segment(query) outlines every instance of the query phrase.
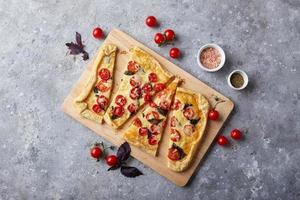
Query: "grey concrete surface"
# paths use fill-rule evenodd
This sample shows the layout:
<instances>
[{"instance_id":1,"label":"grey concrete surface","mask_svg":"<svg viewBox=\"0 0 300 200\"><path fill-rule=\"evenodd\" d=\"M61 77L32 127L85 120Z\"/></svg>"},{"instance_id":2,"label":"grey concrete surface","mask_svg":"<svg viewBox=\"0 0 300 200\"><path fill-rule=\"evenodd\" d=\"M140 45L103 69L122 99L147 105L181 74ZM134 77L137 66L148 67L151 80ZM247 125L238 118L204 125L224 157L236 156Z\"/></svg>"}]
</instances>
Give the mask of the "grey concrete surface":
<instances>
[{"instance_id":1,"label":"grey concrete surface","mask_svg":"<svg viewBox=\"0 0 300 200\"><path fill-rule=\"evenodd\" d=\"M187 1L130 1L46 0L7 1L1 0L0 5L0 166L0 199L131 199L160 199L197 200L220 199L224 200L243 199L300 199L299 89L300 83L299 69L300 63L300 0L241 1L237 0ZM131 164L140 168L146 175L133 179L127 179L117 172L107 172L104 163L96 163L89 156L89 148L91 144L102 139L61 112L60 105L85 68L87 62L66 55L67 50L64 44L74 39L75 31L81 32L88 51L92 57L103 40L97 41L91 35L92 28L99 25L108 33L114 27L120 28L161 54L168 57L168 47L158 48L152 40L154 34L167 28L173 28L179 37L176 45L184 54L182 59L172 61L195 76L231 98L236 104L235 110L222 132L226 136L234 128L239 128L246 132L244 141L232 142L230 148L222 148L217 145L212 146L201 167L187 187L179 188L132 158ZM209 42L216 42L224 48L227 56L226 66L217 73L206 73L197 66L195 56L199 46ZM246 71L250 79L249 88L240 92L233 91L226 83L226 77L231 70L240 68ZM160 27L155 29L147 28L144 24L144 20L147 15L155 15L160 22Z\"/></svg>"}]
</instances>

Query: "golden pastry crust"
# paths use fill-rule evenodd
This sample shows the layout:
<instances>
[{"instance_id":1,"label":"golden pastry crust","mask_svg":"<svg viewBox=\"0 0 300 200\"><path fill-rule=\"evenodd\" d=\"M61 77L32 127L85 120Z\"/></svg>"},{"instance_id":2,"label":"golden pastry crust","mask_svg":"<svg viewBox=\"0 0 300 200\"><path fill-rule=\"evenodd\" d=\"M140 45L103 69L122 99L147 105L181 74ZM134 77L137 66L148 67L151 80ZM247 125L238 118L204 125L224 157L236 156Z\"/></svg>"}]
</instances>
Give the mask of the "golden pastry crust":
<instances>
[{"instance_id":1,"label":"golden pastry crust","mask_svg":"<svg viewBox=\"0 0 300 200\"><path fill-rule=\"evenodd\" d=\"M142 106L146 103L143 98L139 98L138 100L132 99L130 96L131 89L130 80L133 76L137 78L141 82L141 86L148 82L148 75L154 71L157 75L157 82L163 83L167 83L173 76L162 67L158 61L149 54L143 50L138 47L134 47L130 49L131 55L128 64L131 62L135 63L139 66L140 70L133 75L125 73L128 71L125 71L120 84L118 90L112 99L111 103L108 108L106 114L105 112L104 118L105 122L115 129L119 128L127 122L131 115L127 109L127 106L132 103L136 105L138 110ZM119 117L113 119L113 110L116 106L115 102L117 95L121 95L125 97L127 101L126 105L123 106L125 110L123 116Z\"/></svg>"},{"instance_id":2,"label":"golden pastry crust","mask_svg":"<svg viewBox=\"0 0 300 200\"><path fill-rule=\"evenodd\" d=\"M98 75L99 71L104 66L108 68L112 76L114 68L117 48L114 44L107 44L101 48L96 58L93 63L90 74L89 78L84 86L82 91L79 96L75 100L74 105L78 110L81 116L85 118L89 119L98 123L102 123L103 116L105 112L104 110L98 114L94 112L91 108L93 103L95 102L97 98L94 93L94 89L95 85L99 83L98 80ZM108 99L110 98L113 82L112 77L106 84L107 91L99 94L104 96Z\"/></svg>"},{"instance_id":3,"label":"golden pastry crust","mask_svg":"<svg viewBox=\"0 0 300 200\"><path fill-rule=\"evenodd\" d=\"M183 150L186 155L181 159L177 161L173 161L168 158L167 166L172 170L178 172L183 171L188 168L194 156L203 137L207 122L207 117L209 109L209 104L206 98L202 95L194 92L190 90L178 87L176 92L175 99L180 99L186 102L181 103L197 103L195 105L198 109L197 114L200 119L196 126L195 125L195 130L191 136L186 136L181 129L180 131L183 136L179 142L175 142L176 145L183 149ZM173 111L173 116L180 117L182 110L178 111ZM171 139L169 143L169 148L171 148L174 142ZM188 120L181 117L181 124Z\"/></svg>"}]
</instances>

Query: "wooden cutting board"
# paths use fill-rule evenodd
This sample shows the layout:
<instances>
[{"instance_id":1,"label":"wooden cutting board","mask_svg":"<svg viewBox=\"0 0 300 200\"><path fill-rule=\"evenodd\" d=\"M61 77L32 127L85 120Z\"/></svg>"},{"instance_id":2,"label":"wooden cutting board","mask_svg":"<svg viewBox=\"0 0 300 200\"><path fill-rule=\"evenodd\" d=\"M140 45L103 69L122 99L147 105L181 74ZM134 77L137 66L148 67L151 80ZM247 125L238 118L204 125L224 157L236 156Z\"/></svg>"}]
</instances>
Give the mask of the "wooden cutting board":
<instances>
[{"instance_id":1,"label":"wooden cutting board","mask_svg":"<svg viewBox=\"0 0 300 200\"><path fill-rule=\"evenodd\" d=\"M220 115L220 119L217 121L210 121L208 122L204 137L192 164L186 171L180 173L171 171L166 167L168 144L168 138L169 134L167 134L169 127L167 126L166 131L162 138L157 157L154 157L131 145L132 151L131 155L158 173L179 186L183 186L187 184L211 144L227 118L233 109L234 105L233 102L223 95L213 89L166 59L120 30L114 29L109 34L103 44L114 43L118 48L114 78L115 85L113 93L117 92L118 85L127 64L129 57L129 49L134 46L137 46L146 51L159 61L167 70L185 80L181 87L187 88L202 93L210 102L213 106L214 100L211 95L215 95L226 101L218 105L217 109ZM69 115L99 135L117 146L121 145L124 141L122 138L122 132L129 126L130 121L121 129L116 131L112 129L106 124L101 125L81 117L78 112L74 107L74 100L80 93L89 76L92 64L90 63L85 70L79 80L64 101L62 107L63 112Z\"/></svg>"}]
</instances>

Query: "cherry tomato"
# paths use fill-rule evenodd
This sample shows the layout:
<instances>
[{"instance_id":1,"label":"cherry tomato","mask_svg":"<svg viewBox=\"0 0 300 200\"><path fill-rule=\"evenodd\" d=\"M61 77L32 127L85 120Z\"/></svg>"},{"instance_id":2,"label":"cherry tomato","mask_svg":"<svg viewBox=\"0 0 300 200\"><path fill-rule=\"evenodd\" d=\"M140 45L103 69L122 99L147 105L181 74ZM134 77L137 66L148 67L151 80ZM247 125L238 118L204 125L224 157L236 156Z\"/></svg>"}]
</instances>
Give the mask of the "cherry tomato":
<instances>
[{"instance_id":1,"label":"cherry tomato","mask_svg":"<svg viewBox=\"0 0 300 200\"><path fill-rule=\"evenodd\" d=\"M139 135L144 136L148 135L149 131L148 128L144 127L140 127L142 128L139 128Z\"/></svg>"},{"instance_id":2,"label":"cherry tomato","mask_svg":"<svg viewBox=\"0 0 300 200\"><path fill-rule=\"evenodd\" d=\"M229 142L227 138L225 136L221 135L217 137L217 143L222 146L226 146Z\"/></svg>"},{"instance_id":3,"label":"cherry tomato","mask_svg":"<svg viewBox=\"0 0 300 200\"><path fill-rule=\"evenodd\" d=\"M152 111L146 114L146 119L148 120L155 119L159 119L159 113L155 111Z\"/></svg>"},{"instance_id":4,"label":"cherry tomato","mask_svg":"<svg viewBox=\"0 0 300 200\"><path fill-rule=\"evenodd\" d=\"M157 82L158 78L156 74L157 73L150 73L148 77L149 81L152 82Z\"/></svg>"},{"instance_id":5,"label":"cherry tomato","mask_svg":"<svg viewBox=\"0 0 300 200\"><path fill-rule=\"evenodd\" d=\"M173 48L171 48L169 52L170 57L175 58L176 58L180 57L181 53L179 49L175 47Z\"/></svg>"},{"instance_id":6,"label":"cherry tomato","mask_svg":"<svg viewBox=\"0 0 300 200\"><path fill-rule=\"evenodd\" d=\"M101 28L97 27L95 29L94 27L93 34L94 38L98 39L102 38L103 34L103 32Z\"/></svg>"},{"instance_id":7,"label":"cherry tomato","mask_svg":"<svg viewBox=\"0 0 300 200\"><path fill-rule=\"evenodd\" d=\"M103 95L99 96L97 99L97 103L99 104L100 108L104 110L108 104L108 99Z\"/></svg>"},{"instance_id":8,"label":"cherry tomato","mask_svg":"<svg viewBox=\"0 0 300 200\"><path fill-rule=\"evenodd\" d=\"M141 95L141 89L139 87L135 87L131 89L130 92L130 98L134 100L139 98Z\"/></svg>"},{"instance_id":9,"label":"cherry tomato","mask_svg":"<svg viewBox=\"0 0 300 200\"><path fill-rule=\"evenodd\" d=\"M148 143L151 145L157 145L158 143L158 142L155 136L153 135L151 135L148 139Z\"/></svg>"},{"instance_id":10,"label":"cherry tomato","mask_svg":"<svg viewBox=\"0 0 300 200\"><path fill-rule=\"evenodd\" d=\"M152 95L150 93L146 93L144 96L144 101L149 103L150 102L152 101Z\"/></svg>"},{"instance_id":11,"label":"cherry tomato","mask_svg":"<svg viewBox=\"0 0 300 200\"><path fill-rule=\"evenodd\" d=\"M155 43L157 44L161 44L165 42L165 36L164 35L160 33L156 33L155 37L154 38Z\"/></svg>"},{"instance_id":12,"label":"cherry tomato","mask_svg":"<svg viewBox=\"0 0 300 200\"><path fill-rule=\"evenodd\" d=\"M178 142L181 138L181 134L175 129L171 129L171 135L170 139L174 142Z\"/></svg>"},{"instance_id":13,"label":"cherry tomato","mask_svg":"<svg viewBox=\"0 0 300 200\"><path fill-rule=\"evenodd\" d=\"M129 61L127 65L127 68L129 72L135 73L139 70L139 66L136 62L132 61Z\"/></svg>"},{"instance_id":14,"label":"cherry tomato","mask_svg":"<svg viewBox=\"0 0 300 200\"><path fill-rule=\"evenodd\" d=\"M139 118L135 118L133 122L133 124L137 127L141 127L142 125L142 123L140 119Z\"/></svg>"},{"instance_id":15,"label":"cherry tomato","mask_svg":"<svg viewBox=\"0 0 300 200\"><path fill-rule=\"evenodd\" d=\"M157 108L157 106L155 102L151 101L150 103L149 101L149 105L154 108Z\"/></svg>"},{"instance_id":16,"label":"cherry tomato","mask_svg":"<svg viewBox=\"0 0 300 200\"><path fill-rule=\"evenodd\" d=\"M162 100L159 105L159 107L165 110L169 110L170 106L169 102L165 100Z\"/></svg>"},{"instance_id":17,"label":"cherry tomato","mask_svg":"<svg viewBox=\"0 0 300 200\"><path fill-rule=\"evenodd\" d=\"M189 120L191 120L194 116L194 111L192 107L188 107L183 111L183 115Z\"/></svg>"},{"instance_id":18,"label":"cherry tomato","mask_svg":"<svg viewBox=\"0 0 300 200\"><path fill-rule=\"evenodd\" d=\"M149 27L153 27L156 26L157 22L156 18L153 16L148 16L146 19L145 23L146 21L146 23Z\"/></svg>"},{"instance_id":19,"label":"cherry tomato","mask_svg":"<svg viewBox=\"0 0 300 200\"><path fill-rule=\"evenodd\" d=\"M236 129L235 129L231 131L231 137L236 140L237 140L241 139L242 135L242 132L240 130Z\"/></svg>"},{"instance_id":20,"label":"cherry tomato","mask_svg":"<svg viewBox=\"0 0 300 200\"><path fill-rule=\"evenodd\" d=\"M105 158L107 165L112 166L114 166L118 164L118 160L116 156L114 155L110 155Z\"/></svg>"},{"instance_id":21,"label":"cherry tomato","mask_svg":"<svg viewBox=\"0 0 300 200\"><path fill-rule=\"evenodd\" d=\"M120 106L116 106L113 110L113 115L118 116L116 117L121 117L124 113L125 112L124 108Z\"/></svg>"},{"instance_id":22,"label":"cherry tomato","mask_svg":"<svg viewBox=\"0 0 300 200\"><path fill-rule=\"evenodd\" d=\"M110 87L104 86L106 85L102 82L99 82L96 87L97 87L98 90L102 92L106 92L109 91Z\"/></svg>"},{"instance_id":23,"label":"cherry tomato","mask_svg":"<svg viewBox=\"0 0 300 200\"><path fill-rule=\"evenodd\" d=\"M181 104L180 100L176 99L175 99L172 105L172 109L174 110L178 110L180 108Z\"/></svg>"},{"instance_id":24,"label":"cherry tomato","mask_svg":"<svg viewBox=\"0 0 300 200\"><path fill-rule=\"evenodd\" d=\"M118 95L115 100L115 103L120 106L124 106L127 102L126 98L122 95Z\"/></svg>"},{"instance_id":25,"label":"cherry tomato","mask_svg":"<svg viewBox=\"0 0 300 200\"><path fill-rule=\"evenodd\" d=\"M160 134L158 133L159 129L158 125L152 124L151 123L150 129L151 133L155 135L156 135Z\"/></svg>"},{"instance_id":26,"label":"cherry tomato","mask_svg":"<svg viewBox=\"0 0 300 200\"><path fill-rule=\"evenodd\" d=\"M165 33L166 40L171 41L175 38L175 34L173 30L171 29L167 29L166 31L165 29L164 35Z\"/></svg>"},{"instance_id":27,"label":"cherry tomato","mask_svg":"<svg viewBox=\"0 0 300 200\"><path fill-rule=\"evenodd\" d=\"M188 125L190 124L186 125L185 125L183 129L183 131L187 136L191 136L195 130L195 129L194 125Z\"/></svg>"},{"instance_id":28,"label":"cherry tomato","mask_svg":"<svg viewBox=\"0 0 300 200\"><path fill-rule=\"evenodd\" d=\"M106 68L104 68L100 70L99 75L103 82L104 81L105 82L111 78L111 76L110 71Z\"/></svg>"},{"instance_id":29,"label":"cherry tomato","mask_svg":"<svg viewBox=\"0 0 300 200\"><path fill-rule=\"evenodd\" d=\"M213 109L209 111L208 116L209 119L214 121L218 119L219 115L218 111L217 111Z\"/></svg>"},{"instance_id":30,"label":"cherry tomato","mask_svg":"<svg viewBox=\"0 0 300 200\"><path fill-rule=\"evenodd\" d=\"M95 104L94 106L93 104L92 110L96 113L100 113L102 111L101 107L97 104Z\"/></svg>"},{"instance_id":31,"label":"cherry tomato","mask_svg":"<svg viewBox=\"0 0 300 200\"><path fill-rule=\"evenodd\" d=\"M152 87L150 83L145 83L142 88L142 90L144 93L148 93L152 91Z\"/></svg>"},{"instance_id":32,"label":"cherry tomato","mask_svg":"<svg viewBox=\"0 0 300 200\"><path fill-rule=\"evenodd\" d=\"M181 155L180 157L180 151L179 153L178 149L174 148L169 148L168 153L168 158L171 160L175 161L180 160Z\"/></svg>"},{"instance_id":33,"label":"cherry tomato","mask_svg":"<svg viewBox=\"0 0 300 200\"><path fill-rule=\"evenodd\" d=\"M98 159L101 157L102 153L102 149L98 146L94 146L90 151L90 153L93 158Z\"/></svg>"},{"instance_id":34,"label":"cherry tomato","mask_svg":"<svg viewBox=\"0 0 300 200\"><path fill-rule=\"evenodd\" d=\"M158 92L166 88L166 85L163 83L158 83L154 85L154 89L157 93Z\"/></svg>"},{"instance_id":35,"label":"cherry tomato","mask_svg":"<svg viewBox=\"0 0 300 200\"><path fill-rule=\"evenodd\" d=\"M141 82L140 84L140 81L136 80L135 77L132 77L130 80L130 84L132 87L136 87L140 86Z\"/></svg>"},{"instance_id":36,"label":"cherry tomato","mask_svg":"<svg viewBox=\"0 0 300 200\"><path fill-rule=\"evenodd\" d=\"M133 114L137 111L137 106L133 103L131 103L127 108L130 113Z\"/></svg>"}]
</instances>

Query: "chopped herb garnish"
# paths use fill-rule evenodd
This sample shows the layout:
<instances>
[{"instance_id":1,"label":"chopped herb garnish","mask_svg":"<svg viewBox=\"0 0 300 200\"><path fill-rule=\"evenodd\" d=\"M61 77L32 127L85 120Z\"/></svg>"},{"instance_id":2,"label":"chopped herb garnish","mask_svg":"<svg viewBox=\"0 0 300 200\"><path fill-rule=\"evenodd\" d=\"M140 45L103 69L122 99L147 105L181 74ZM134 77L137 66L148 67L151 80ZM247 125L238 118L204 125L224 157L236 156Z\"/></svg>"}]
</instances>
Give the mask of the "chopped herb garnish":
<instances>
[{"instance_id":1,"label":"chopped herb garnish","mask_svg":"<svg viewBox=\"0 0 300 200\"><path fill-rule=\"evenodd\" d=\"M130 76L136 74L133 72L129 71L125 71L124 74Z\"/></svg>"},{"instance_id":2,"label":"chopped herb garnish","mask_svg":"<svg viewBox=\"0 0 300 200\"><path fill-rule=\"evenodd\" d=\"M192 106L192 104L187 103L185 104L184 105L183 110L184 110L188 107Z\"/></svg>"},{"instance_id":3,"label":"chopped herb garnish","mask_svg":"<svg viewBox=\"0 0 300 200\"><path fill-rule=\"evenodd\" d=\"M172 148L177 149L180 155L180 159L181 159L186 155L181 147L177 146L174 142L172 145Z\"/></svg>"},{"instance_id":4,"label":"chopped herb garnish","mask_svg":"<svg viewBox=\"0 0 300 200\"><path fill-rule=\"evenodd\" d=\"M162 119L156 119L155 118L147 120L152 124L157 125L164 120Z\"/></svg>"},{"instance_id":5,"label":"chopped herb garnish","mask_svg":"<svg viewBox=\"0 0 300 200\"><path fill-rule=\"evenodd\" d=\"M191 119L190 122L192 125L195 125L199 122L200 118L196 119Z\"/></svg>"},{"instance_id":6,"label":"chopped herb garnish","mask_svg":"<svg viewBox=\"0 0 300 200\"><path fill-rule=\"evenodd\" d=\"M158 112L162 115L165 116L167 115L168 111L168 110L160 108L162 107L157 107Z\"/></svg>"}]
</instances>

